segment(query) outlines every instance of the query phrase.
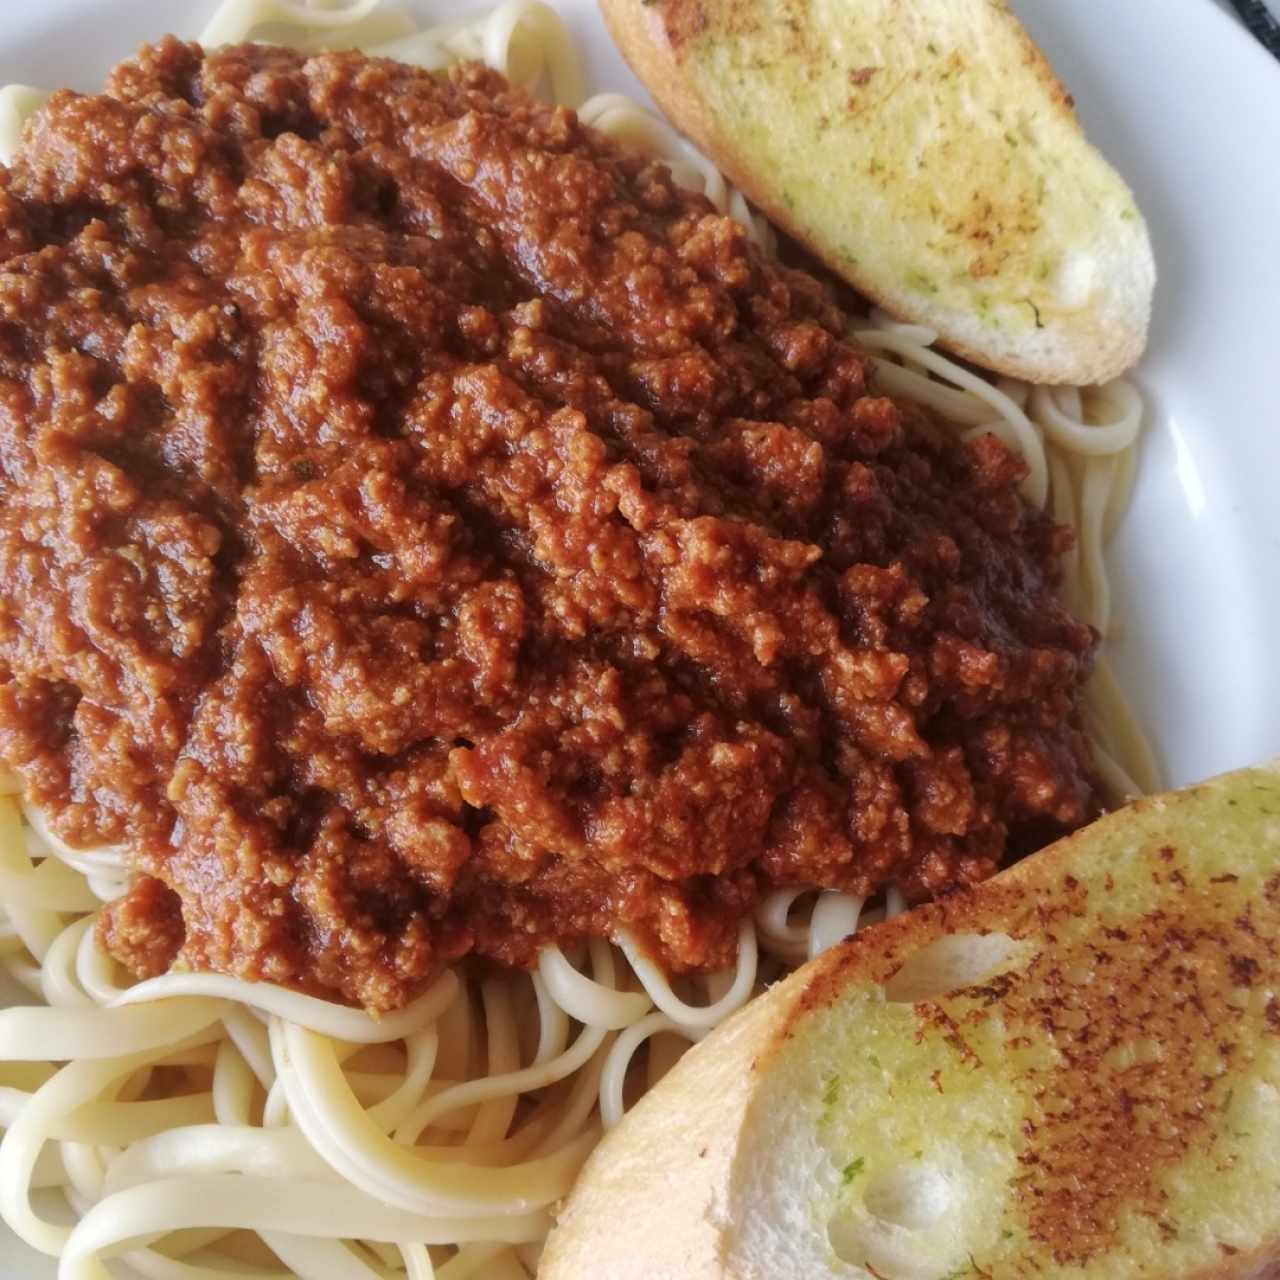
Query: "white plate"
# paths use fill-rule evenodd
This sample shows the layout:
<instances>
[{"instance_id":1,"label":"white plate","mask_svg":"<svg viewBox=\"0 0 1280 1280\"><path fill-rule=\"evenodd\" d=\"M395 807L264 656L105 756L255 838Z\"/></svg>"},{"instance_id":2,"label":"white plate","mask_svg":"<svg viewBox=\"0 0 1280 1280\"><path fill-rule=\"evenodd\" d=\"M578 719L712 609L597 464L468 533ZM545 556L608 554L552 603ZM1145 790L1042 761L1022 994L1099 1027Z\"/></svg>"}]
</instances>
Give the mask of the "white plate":
<instances>
[{"instance_id":1,"label":"white plate","mask_svg":"<svg viewBox=\"0 0 1280 1280\"><path fill-rule=\"evenodd\" d=\"M1280 753L1280 663L1273 654L1280 631L1280 304L1280 172L1274 164L1280 131L1280 68L1232 19L1206 0L1014 0L1016 8L1071 90L1090 134L1131 182L1151 226L1161 275L1151 345L1138 376L1153 408L1134 506L1113 553L1122 628L1113 650L1119 674L1155 739L1170 782L1181 783ZM212 0L178 6L170 0L53 0L21 7L9 0L0 19L0 81L94 89L109 66L144 40L170 29L194 37L215 7ZM610 44L590 0L557 0L586 52L595 86L645 96ZM0 1274L13 1280L53 1276L54 1267L9 1237L0 1225ZM440 2L422 9L454 13L488 6L475 0L459 5Z\"/></svg>"}]
</instances>

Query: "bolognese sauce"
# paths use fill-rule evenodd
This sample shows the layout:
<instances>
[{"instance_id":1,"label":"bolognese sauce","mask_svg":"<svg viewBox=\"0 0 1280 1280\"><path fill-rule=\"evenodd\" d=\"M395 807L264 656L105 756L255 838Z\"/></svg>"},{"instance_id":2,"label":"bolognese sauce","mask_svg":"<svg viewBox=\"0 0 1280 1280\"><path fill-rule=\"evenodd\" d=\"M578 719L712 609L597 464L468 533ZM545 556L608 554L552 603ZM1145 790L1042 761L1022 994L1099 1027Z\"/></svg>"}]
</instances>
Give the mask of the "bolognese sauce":
<instances>
[{"instance_id":1,"label":"bolognese sauce","mask_svg":"<svg viewBox=\"0 0 1280 1280\"><path fill-rule=\"evenodd\" d=\"M829 293L814 278L765 260L740 228L668 174L472 64L439 76L350 52L312 56L256 45L209 52L168 39L114 71L102 96L58 93L32 120L0 194L0 748L62 838L125 847L132 887L103 914L105 944L140 975L178 965L285 983L384 1010L400 1005L437 966L470 953L528 965L543 945L631 930L670 972L720 967L732 954L738 922L769 887L806 884L867 894L894 884L915 901L991 875L1003 859L1085 822L1098 810L1079 707L1097 638L1055 600L1059 556L1070 536L1020 499L1021 460L988 434L963 442L922 410L877 396Z\"/></svg>"}]
</instances>

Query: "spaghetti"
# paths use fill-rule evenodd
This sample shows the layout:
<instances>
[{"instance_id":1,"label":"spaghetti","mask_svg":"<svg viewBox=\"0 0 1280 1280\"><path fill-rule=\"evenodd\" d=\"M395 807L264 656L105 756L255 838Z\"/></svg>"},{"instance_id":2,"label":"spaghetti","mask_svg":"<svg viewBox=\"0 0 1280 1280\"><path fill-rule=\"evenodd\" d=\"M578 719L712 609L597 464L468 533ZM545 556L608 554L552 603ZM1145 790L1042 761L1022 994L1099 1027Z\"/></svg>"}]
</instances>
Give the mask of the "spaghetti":
<instances>
[{"instance_id":1,"label":"spaghetti","mask_svg":"<svg viewBox=\"0 0 1280 1280\"><path fill-rule=\"evenodd\" d=\"M363 1012L286 989L213 974L175 973L131 985L95 942L95 917L128 883L123 849L68 847L5 778L0 788L0 965L41 1004L0 1012L0 1215L30 1246L59 1258L61 1280L102 1280L105 1259L121 1255L140 1276L163 1280L389 1277L502 1280L533 1275L551 1212L601 1133L692 1044L749 1000L766 982L904 903L893 889L870 911L855 896L787 887L768 895L739 931L737 964L725 974L669 980L626 935L567 954L551 946L532 973L445 973L405 1009L376 1021ZM1064 564L1064 595L1072 609L1106 636L1113 616L1104 553L1128 502L1142 425L1142 400L1127 382L1081 391L989 382L935 351L933 331L875 314L855 322L852 338L869 356L878 389L926 405L966 435L993 432L1027 459L1026 497L1079 532ZM509 0L484 18L423 28L375 0L303 6L288 0L228 0L201 37L207 45L260 38L308 49L356 47L435 70L459 59L481 59L520 86L547 94L623 144L650 152L772 253L773 232L710 162L660 120L616 93L584 99L576 51L555 12L537 0ZM1104 660L1087 694L1086 717L1102 779L1116 798L1156 787L1156 764ZM23 120L44 98L40 91L17 85L0 92L0 157L11 158ZM43 1202L62 1197L78 1219L68 1226Z\"/></svg>"}]
</instances>

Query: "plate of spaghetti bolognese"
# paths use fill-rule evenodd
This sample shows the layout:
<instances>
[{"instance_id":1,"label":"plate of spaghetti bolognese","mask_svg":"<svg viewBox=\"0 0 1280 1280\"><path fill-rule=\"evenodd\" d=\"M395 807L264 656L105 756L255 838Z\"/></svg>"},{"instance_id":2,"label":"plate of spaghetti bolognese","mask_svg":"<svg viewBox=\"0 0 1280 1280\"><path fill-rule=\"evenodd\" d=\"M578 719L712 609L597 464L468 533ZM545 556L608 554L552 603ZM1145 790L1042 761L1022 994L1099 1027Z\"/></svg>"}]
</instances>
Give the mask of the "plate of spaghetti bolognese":
<instances>
[{"instance_id":1,"label":"plate of spaghetti bolognese","mask_svg":"<svg viewBox=\"0 0 1280 1280\"><path fill-rule=\"evenodd\" d=\"M1015 5L1075 96L1089 134L1132 184L1161 268L1149 351L1131 375L1100 388L1044 388L987 376L939 350L932 331L850 303L838 308L716 167L662 121L586 0L443 6L128 3L63 0L0 26L5 267L0 268L0 465L3 469L0 958L13 993L0 1025L0 1258L10 1275L212 1277L533 1277L552 1212L596 1140L683 1052L775 978L867 922L974 879L1130 796L1203 777L1280 751L1275 663L1280 391L1273 372L1280 259L1276 177L1258 163L1280 128L1280 76L1211 5ZM1209 59L1233 73L1197 93Z\"/></svg>"}]
</instances>

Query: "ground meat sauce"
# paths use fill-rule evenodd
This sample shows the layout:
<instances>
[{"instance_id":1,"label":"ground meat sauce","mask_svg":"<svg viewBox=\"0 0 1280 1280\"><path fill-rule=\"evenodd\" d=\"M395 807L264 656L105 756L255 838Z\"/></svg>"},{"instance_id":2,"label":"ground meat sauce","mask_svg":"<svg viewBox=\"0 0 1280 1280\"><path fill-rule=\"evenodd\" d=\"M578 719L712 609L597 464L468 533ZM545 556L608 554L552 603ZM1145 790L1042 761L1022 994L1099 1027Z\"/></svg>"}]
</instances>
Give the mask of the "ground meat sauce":
<instances>
[{"instance_id":1,"label":"ground meat sauce","mask_svg":"<svg viewBox=\"0 0 1280 1280\"><path fill-rule=\"evenodd\" d=\"M168 39L113 72L104 97L57 93L29 126L17 162L0 177L0 751L69 842L124 844L135 878L102 925L109 949L142 975L176 964L286 983L384 1010L405 1001L435 966L470 953L528 965L542 944L631 929L672 972L725 964L742 917L771 885L899 886L914 900L990 875L1002 858L1088 819L1096 809L1078 706L1095 639L1052 598L1065 535L1018 498L1022 465L990 435L965 444L926 416L876 395L823 286L764 260L735 225L648 163L471 66L439 78L387 61L244 46L212 54Z\"/></svg>"}]
</instances>

